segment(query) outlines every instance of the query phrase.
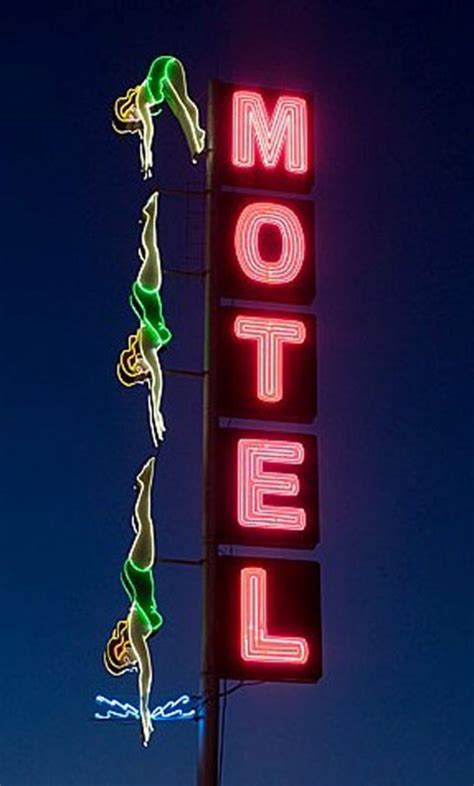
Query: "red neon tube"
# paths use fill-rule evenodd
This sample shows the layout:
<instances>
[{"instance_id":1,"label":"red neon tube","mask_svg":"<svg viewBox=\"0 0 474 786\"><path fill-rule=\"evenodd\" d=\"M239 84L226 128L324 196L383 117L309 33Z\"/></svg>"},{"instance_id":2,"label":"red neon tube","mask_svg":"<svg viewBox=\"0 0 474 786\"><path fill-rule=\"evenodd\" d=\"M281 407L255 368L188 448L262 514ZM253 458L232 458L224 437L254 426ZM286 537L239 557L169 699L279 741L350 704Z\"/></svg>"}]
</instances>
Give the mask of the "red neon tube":
<instances>
[{"instance_id":1,"label":"red neon tube","mask_svg":"<svg viewBox=\"0 0 474 786\"><path fill-rule=\"evenodd\" d=\"M256 202L248 205L243 209L237 221L234 236L234 244L236 256L241 268L249 279L270 285L278 285L287 284L295 280L301 270L305 257L305 238L303 228L295 212L286 206L273 203ZM259 239L261 230L265 226L272 226L278 230L281 240L281 252L278 260L264 260L260 254Z\"/></svg>"},{"instance_id":2,"label":"red neon tube","mask_svg":"<svg viewBox=\"0 0 474 786\"><path fill-rule=\"evenodd\" d=\"M258 149L263 166L268 169L274 169L284 154L284 167L291 174L302 174L308 171L308 129L307 104L305 99L292 96L280 96L270 119L262 95L254 91L242 90L234 92L233 99L232 162L238 168L250 168L255 166L255 150Z\"/></svg>"},{"instance_id":3,"label":"red neon tube","mask_svg":"<svg viewBox=\"0 0 474 786\"><path fill-rule=\"evenodd\" d=\"M283 356L283 349L285 344L302 345L306 338L306 328L302 321L294 319L286 319L247 315L236 316L234 323L234 333L239 339L256 341L257 347L257 397L262 401L267 403L280 402L283 398L283 381L284 377Z\"/></svg>"},{"instance_id":4,"label":"red neon tube","mask_svg":"<svg viewBox=\"0 0 474 786\"><path fill-rule=\"evenodd\" d=\"M265 503L265 497L269 495L296 497L300 490L299 478L293 473L270 471L264 468L266 464L272 463L293 465L297 466L303 464L305 456L304 446L299 442L294 440L243 439L238 440L237 451L237 519L240 526L245 527L298 531L304 530L306 526L306 511L301 507L285 506Z\"/></svg>"},{"instance_id":5,"label":"red neon tube","mask_svg":"<svg viewBox=\"0 0 474 786\"><path fill-rule=\"evenodd\" d=\"M284 637L269 635L267 623L267 571L257 567L248 567L241 570L241 655L244 661L267 663L284 663L302 665L309 659L309 647L306 639L299 637Z\"/></svg>"}]
</instances>

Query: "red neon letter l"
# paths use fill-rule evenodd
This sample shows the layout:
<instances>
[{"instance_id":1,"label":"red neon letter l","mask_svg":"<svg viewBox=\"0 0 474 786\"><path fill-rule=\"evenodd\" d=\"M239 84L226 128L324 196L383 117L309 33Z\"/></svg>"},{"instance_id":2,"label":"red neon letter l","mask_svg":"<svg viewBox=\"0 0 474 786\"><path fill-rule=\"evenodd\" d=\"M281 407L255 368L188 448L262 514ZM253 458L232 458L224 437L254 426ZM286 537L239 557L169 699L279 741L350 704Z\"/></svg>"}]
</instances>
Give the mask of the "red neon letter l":
<instances>
[{"instance_id":1,"label":"red neon letter l","mask_svg":"<svg viewBox=\"0 0 474 786\"><path fill-rule=\"evenodd\" d=\"M283 637L269 635L267 627L267 571L257 567L250 567L241 569L241 655L243 660L253 662L305 664L309 655L309 647L306 639L298 637Z\"/></svg>"}]
</instances>

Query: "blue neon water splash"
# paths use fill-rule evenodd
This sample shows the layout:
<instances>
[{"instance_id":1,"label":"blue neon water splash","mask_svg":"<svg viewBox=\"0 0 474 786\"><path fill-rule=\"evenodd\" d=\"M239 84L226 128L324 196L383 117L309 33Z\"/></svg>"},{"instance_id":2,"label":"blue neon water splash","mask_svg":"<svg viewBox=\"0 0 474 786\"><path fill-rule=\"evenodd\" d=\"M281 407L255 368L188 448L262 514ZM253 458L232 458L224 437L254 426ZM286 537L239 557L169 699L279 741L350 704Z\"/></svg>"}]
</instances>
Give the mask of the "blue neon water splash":
<instances>
[{"instance_id":1,"label":"blue neon water splash","mask_svg":"<svg viewBox=\"0 0 474 786\"><path fill-rule=\"evenodd\" d=\"M161 706L157 706L151 713L151 720L183 720L192 719L196 713L196 709L192 707L192 699L187 695L183 695L175 700L171 700ZM189 709L182 709L186 707Z\"/></svg>"},{"instance_id":2,"label":"blue neon water splash","mask_svg":"<svg viewBox=\"0 0 474 786\"><path fill-rule=\"evenodd\" d=\"M194 718L197 710L192 705L192 698L185 694L174 700L170 700L163 705L158 705L151 713L151 719L154 721L173 721L190 720ZM129 719L140 720L139 710L129 703L123 703L115 699L109 699L101 695L97 695L95 700L105 714L95 711L94 718L100 720L120 720Z\"/></svg>"}]
</instances>

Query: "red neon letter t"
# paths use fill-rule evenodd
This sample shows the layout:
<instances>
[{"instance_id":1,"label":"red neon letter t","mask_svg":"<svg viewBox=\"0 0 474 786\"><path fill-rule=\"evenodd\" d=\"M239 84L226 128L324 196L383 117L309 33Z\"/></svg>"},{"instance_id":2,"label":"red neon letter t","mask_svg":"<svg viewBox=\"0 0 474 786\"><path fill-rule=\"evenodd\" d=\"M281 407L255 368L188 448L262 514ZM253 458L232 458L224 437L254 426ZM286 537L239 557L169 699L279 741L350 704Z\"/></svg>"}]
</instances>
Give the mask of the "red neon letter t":
<instances>
[{"instance_id":1,"label":"red neon letter t","mask_svg":"<svg viewBox=\"0 0 474 786\"><path fill-rule=\"evenodd\" d=\"M257 347L257 395L260 400L269 403L282 401L283 395L283 345L288 344L294 344L298 345L304 343L306 336L305 324L299 320L291 319L279 319L268 317L240 315L235 318L234 325L234 332L239 339L256 341Z\"/></svg>"}]
</instances>

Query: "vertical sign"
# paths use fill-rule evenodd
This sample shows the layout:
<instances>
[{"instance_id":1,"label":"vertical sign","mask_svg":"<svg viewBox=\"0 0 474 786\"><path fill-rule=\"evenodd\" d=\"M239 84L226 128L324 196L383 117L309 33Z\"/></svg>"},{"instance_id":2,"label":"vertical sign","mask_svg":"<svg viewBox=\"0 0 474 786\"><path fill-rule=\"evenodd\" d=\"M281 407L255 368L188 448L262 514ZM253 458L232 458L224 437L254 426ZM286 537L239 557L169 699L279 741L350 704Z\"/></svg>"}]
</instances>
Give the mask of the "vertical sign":
<instances>
[{"instance_id":1,"label":"vertical sign","mask_svg":"<svg viewBox=\"0 0 474 786\"><path fill-rule=\"evenodd\" d=\"M210 378L213 437L210 461L213 493L210 514L217 543L260 548L313 549L319 541L317 437L304 431L286 432L284 423L311 425L317 413L316 378L316 319L308 309L315 297L315 218L313 202L306 197L314 182L313 103L310 94L213 83L212 98L211 206L209 241L212 301ZM318 563L308 560L223 556L217 559L214 652L218 677L315 682L321 675L320 580ZM251 421L244 429L228 425L234 417ZM265 421L272 421L272 429L264 428ZM246 193L228 190L245 187ZM275 421L283 426L275 431Z\"/></svg>"}]
</instances>

